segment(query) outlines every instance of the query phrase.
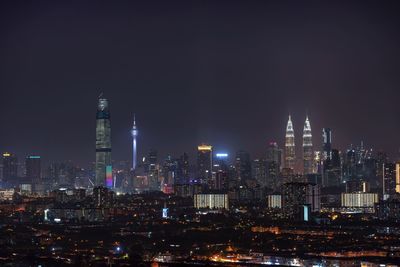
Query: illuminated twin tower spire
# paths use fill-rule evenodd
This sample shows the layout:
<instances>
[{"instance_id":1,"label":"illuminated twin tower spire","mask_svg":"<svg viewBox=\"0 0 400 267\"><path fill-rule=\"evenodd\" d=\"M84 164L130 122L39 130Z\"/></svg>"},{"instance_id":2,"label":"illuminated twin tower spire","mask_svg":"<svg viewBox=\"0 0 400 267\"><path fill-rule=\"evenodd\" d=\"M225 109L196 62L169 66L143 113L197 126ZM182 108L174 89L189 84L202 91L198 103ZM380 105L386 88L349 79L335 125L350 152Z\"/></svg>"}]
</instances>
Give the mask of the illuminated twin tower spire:
<instances>
[{"instance_id":1,"label":"illuminated twin tower spire","mask_svg":"<svg viewBox=\"0 0 400 267\"><path fill-rule=\"evenodd\" d=\"M303 168L304 174L310 174L314 173L313 154L312 135L310 121L307 115L305 122L303 130ZM289 117L286 129L285 142L285 168L288 168L294 170L296 169L296 159L295 140L294 129L290 114Z\"/></svg>"}]
</instances>

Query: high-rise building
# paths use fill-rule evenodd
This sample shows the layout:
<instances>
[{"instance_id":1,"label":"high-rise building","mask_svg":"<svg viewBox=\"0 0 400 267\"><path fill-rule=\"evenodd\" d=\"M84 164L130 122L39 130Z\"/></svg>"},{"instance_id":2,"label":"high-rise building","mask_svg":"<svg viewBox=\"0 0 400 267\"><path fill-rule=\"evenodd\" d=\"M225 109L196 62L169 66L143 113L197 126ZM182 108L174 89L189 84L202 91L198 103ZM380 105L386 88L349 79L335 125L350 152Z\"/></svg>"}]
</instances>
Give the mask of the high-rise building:
<instances>
[{"instance_id":1,"label":"high-rise building","mask_svg":"<svg viewBox=\"0 0 400 267\"><path fill-rule=\"evenodd\" d=\"M227 190L229 186L229 174L228 157L228 153L216 153L214 158L213 161L213 174L215 177L215 183L214 183L212 188L214 189L221 190Z\"/></svg>"},{"instance_id":2,"label":"high-rise building","mask_svg":"<svg viewBox=\"0 0 400 267\"><path fill-rule=\"evenodd\" d=\"M307 210L310 212L318 212L320 209L320 190L319 186L314 184L308 183L303 183L296 182L292 183L287 183L283 185L282 192L283 197L282 202L285 213L291 218L295 219L303 216L304 206L306 205L308 206Z\"/></svg>"},{"instance_id":3,"label":"high-rise building","mask_svg":"<svg viewBox=\"0 0 400 267\"><path fill-rule=\"evenodd\" d=\"M167 184L173 186L176 182L177 184L177 167L178 163L176 159L173 159L169 154L166 159L165 159L162 167L162 171L164 184Z\"/></svg>"},{"instance_id":4,"label":"high-rise building","mask_svg":"<svg viewBox=\"0 0 400 267\"><path fill-rule=\"evenodd\" d=\"M267 149L265 165L266 173L266 186L269 188L273 189L273 191L279 191L280 187L282 183L281 183L279 175L282 166L282 150L278 148L278 144L275 142L270 142L268 147Z\"/></svg>"},{"instance_id":5,"label":"high-rise building","mask_svg":"<svg viewBox=\"0 0 400 267\"><path fill-rule=\"evenodd\" d=\"M110 188L113 186L112 168L111 157L111 136L110 115L108 103L107 99L99 98L98 103L96 118L96 154L95 177L95 186L103 186L105 185Z\"/></svg>"},{"instance_id":6,"label":"high-rise building","mask_svg":"<svg viewBox=\"0 0 400 267\"><path fill-rule=\"evenodd\" d=\"M332 168L339 168L340 170L341 166L341 161L340 154L339 150L335 149L332 149L331 152L331 164Z\"/></svg>"},{"instance_id":7,"label":"high-rise building","mask_svg":"<svg viewBox=\"0 0 400 267\"><path fill-rule=\"evenodd\" d=\"M295 156L295 140L293 124L291 120L291 116L289 114L289 117L286 129L285 142L285 168L288 168L294 170L296 157Z\"/></svg>"},{"instance_id":8,"label":"high-rise building","mask_svg":"<svg viewBox=\"0 0 400 267\"><path fill-rule=\"evenodd\" d=\"M228 153L216 153L214 158L213 159L213 171L216 172L219 170L227 171L229 166L228 165Z\"/></svg>"},{"instance_id":9,"label":"high-rise building","mask_svg":"<svg viewBox=\"0 0 400 267\"><path fill-rule=\"evenodd\" d=\"M221 170L216 171L215 176L215 182L214 189L222 191L224 191L228 190L229 184L229 179L228 172L224 170L220 169Z\"/></svg>"},{"instance_id":10,"label":"high-rise building","mask_svg":"<svg viewBox=\"0 0 400 267\"><path fill-rule=\"evenodd\" d=\"M157 151L153 149L149 151L147 156L143 159L144 165L144 171L148 178L149 188L149 190L153 191L157 191L160 190L159 173L159 167L157 163Z\"/></svg>"},{"instance_id":11,"label":"high-rise building","mask_svg":"<svg viewBox=\"0 0 400 267\"><path fill-rule=\"evenodd\" d=\"M283 154L282 149L279 148L277 142L272 141L272 142L269 143L266 154L266 160L269 161L274 161L279 166L279 170L278 171L282 168L282 156Z\"/></svg>"},{"instance_id":12,"label":"high-rise building","mask_svg":"<svg viewBox=\"0 0 400 267\"><path fill-rule=\"evenodd\" d=\"M187 153L183 153L183 154L177 161L177 171L176 184L187 184L189 181L189 160L188 155Z\"/></svg>"},{"instance_id":13,"label":"high-rise building","mask_svg":"<svg viewBox=\"0 0 400 267\"><path fill-rule=\"evenodd\" d=\"M35 185L39 184L41 181L41 157L36 155L31 155L26 158L26 177L32 180L32 183Z\"/></svg>"},{"instance_id":14,"label":"high-rise building","mask_svg":"<svg viewBox=\"0 0 400 267\"><path fill-rule=\"evenodd\" d=\"M256 158L252 162L252 171L253 179L255 180L263 187L267 186L266 173L266 164L265 160Z\"/></svg>"},{"instance_id":15,"label":"high-rise building","mask_svg":"<svg viewBox=\"0 0 400 267\"><path fill-rule=\"evenodd\" d=\"M2 160L3 168L2 172L3 181L7 182L18 176L17 169L18 171L18 160L16 156L15 155L8 152L4 152L2 156L3 156Z\"/></svg>"},{"instance_id":16,"label":"high-rise building","mask_svg":"<svg viewBox=\"0 0 400 267\"><path fill-rule=\"evenodd\" d=\"M331 156L332 150L332 133L330 128L323 128L322 133L323 145L322 146L323 152L323 160L331 159L333 157Z\"/></svg>"},{"instance_id":17,"label":"high-rise building","mask_svg":"<svg viewBox=\"0 0 400 267\"><path fill-rule=\"evenodd\" d=\"M395 195L396 191L396 180L397 176L396 169L396 164L387 162L382 165L383 169L382 173L383 173L382 179L383 199L387 199L390 195L391 196Z\"/></svg>"},{"instance_id":18,"label":"high-rise building","mask_svg":"<svg viewBox=\"0 0 400 267\"><path fill-rule=\"evenodd\" d=\"M246 182L246 181L251 179L252 178L251 173L251 162L249 153L241 150L236 153L235 164L236 174L236 178L238 182Z\"/></svg>"},{"instance_id":19,"label":"high-rise building","mask_svg":"<svg viewBox=\"0 0 400 267\"><path fill-rule=\"evenodd\" d=\"M311 127L310 122L307 115L305 122L303 132L303 167L304 173L305 175L312 174L314 171L313 149L312 138Z\"/></svg>"},{"instance_id":20,"label":"high-rise building","mask_svg":"<svg viewBox=\"0 0 400 267\"><path fill-rule=\"evenodd\" d=\"M133 139L132 142L132 170L134 171L136 170L137 162L137 143L138 129L137 129L135 116L134 114L133 128L132 126L131 133Z\"/></svg>"},{"instance_id":21,"label":"high-rise building","mask_svg":"<svg viewBox=\"0 0 400 267\"><path fill-rule=\"evenodd\" d=\"M197 168L197 178L199 178L200 179L202 183L208 184L210 187L213 183L212 178L212 168L213 164L212 149L212 145L202 144L198 146Z\"/></svg>"},{"instance_id":22,"label":"high-rise building","mask_svg":"<svg viewBox=\"0 0 400 267\"><path fill-rule=\"evenodd\" d=\"M382 188L383 186L382 182L384 181L381 179L383 176L383 166L388 162L388 158L385 152L381 151L378 151L375 158L376 158L376 177L378 177L377 181L378 183L378 187Z\"/></svg>"}]
</instances>

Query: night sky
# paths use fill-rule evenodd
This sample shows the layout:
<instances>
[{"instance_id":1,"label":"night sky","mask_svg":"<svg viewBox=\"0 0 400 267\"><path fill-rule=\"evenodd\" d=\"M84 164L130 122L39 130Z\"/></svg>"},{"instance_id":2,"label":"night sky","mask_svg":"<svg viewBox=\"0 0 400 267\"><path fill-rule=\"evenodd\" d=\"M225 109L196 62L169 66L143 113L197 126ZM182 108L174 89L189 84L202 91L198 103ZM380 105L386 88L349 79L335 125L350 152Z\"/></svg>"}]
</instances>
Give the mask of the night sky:
<instances>
[{"instance_id":1,"label":"night sky","mask_svg":"<svg viewBox=\"0 0 400 267\"><path fill-rule=\"evenodd\" d=\"M197 143L206 142L213 144L217 150L232 153L240 149L248 150L254 157L263 155L269 140L276 140L282 147L288 113L292 113L299 155L303 128L306 112L310 116L315 149L320 149L322 127L332 127L334 147L343 149L362 140L368 146L384 150L396 160L399 148L400 110L398 105L400 94L400 5L393 1L184 1L142 1L0 1L0 151L12 151L22 158L29 154L40 154L47 161L71 160L86 165L95 160L95 116L98 96L102 92L110 102L112 126L113 160L130 160L131 146L130 130L135 112L140 133L138 147L140 156L155 147L163 158L168 152L177 157L186 150L193 158Z\"/></svg>"}]
</instances>

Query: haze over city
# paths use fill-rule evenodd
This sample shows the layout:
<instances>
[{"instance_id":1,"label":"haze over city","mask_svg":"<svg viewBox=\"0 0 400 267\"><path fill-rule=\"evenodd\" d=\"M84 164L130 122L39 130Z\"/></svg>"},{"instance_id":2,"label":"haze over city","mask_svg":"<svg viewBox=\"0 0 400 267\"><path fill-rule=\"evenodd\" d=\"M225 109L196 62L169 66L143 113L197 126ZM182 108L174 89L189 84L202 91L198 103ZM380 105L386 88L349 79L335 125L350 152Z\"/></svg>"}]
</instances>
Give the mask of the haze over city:
<instances>
[{"instance_id":1,"label":"haze over city","mask_svg":"<svg viewBox=\"0 0 400 267\"><path fill-rule=\"evenodd\" d=\"M397 106L399 78L398 71L400 37L399 32L398 2L356 1L312 1L246 2L236 1L200 2L194 1L168 2L158 1L105 3L52 1L31 2L5 1L1 3L0 50L2 61L0 68L0 120L3 126L0 136L0 148L24 155L34 153L60 160L72 159L85 166L93 161L94 111L98 95L102 92L111 103L113 155L115 160L129 160L130 129L135 112L140 129L138 150L141 157L151 148L157 148L161 155L189 152L191 156L195 155L196 145L201 142L213 143L219 149L233 153L239 149L245 149L257 156L261 155L269 141L274 140L283 146L285 125L288 114L292 115L296 132L299 138L306 114L310 115L314 144L320 144L322 127L333 128L335 146L342 149L361 141L377 150L383 150L397 160L399 145L396 133L400 131Z\"/></svg>"}]
</instances>

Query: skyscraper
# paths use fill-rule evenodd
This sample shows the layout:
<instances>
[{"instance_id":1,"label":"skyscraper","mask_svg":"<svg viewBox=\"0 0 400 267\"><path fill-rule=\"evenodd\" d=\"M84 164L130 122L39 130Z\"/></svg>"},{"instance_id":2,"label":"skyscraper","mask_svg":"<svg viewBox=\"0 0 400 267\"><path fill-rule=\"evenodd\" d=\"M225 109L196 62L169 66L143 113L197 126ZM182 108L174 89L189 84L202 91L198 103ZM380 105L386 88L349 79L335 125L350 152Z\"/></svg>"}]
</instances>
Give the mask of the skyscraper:
<instances>
[{"instance_id":1,"label":"skyscraper","mask_svg":"<svg viewBox=\"0 0 400 267\"><path fill-rule=\"evenodd\" d=\"M160 190L159 173L159 166L157 163L157 151L153 149L151 149L145 158L143 163L145 175L147 175L148 179L149 189L151 191L156 191Z\"/></svg>"},{"instance_id":2,"label":"skyscraper","mask_svg":"<svg viewBox=\"0 0 400 267\"><path fill-rule=\"evenodd\" d=\"M314 173L313 147L312 142L312 138L311 127L310 122L307 115L305 122L303 132L303 161L304 173L305 175Z\"/></svg>"},{"instance_id":3,"label":"skyscraper","mask_svg":"<svg viewBox=\"0 0 400 267\"><path fill-rule=\"evenodd\" d=\"M131 134L133 139L132 148L132 167L133 171L136 170L137 160L137 143L136 137L137 139L138 131L136 125L135 115L134 114L133 128L132 126Z\"/></svg>"},{"instance_id":4,"label":"skyscraper","mask_svg":"<svg viewBox=\"0 0 400 267\"><path fill-rule=\"evenodd\" d=\"M201 183L207 183L210 187L213 183L212 178L212 146L210 145L202 144L198 146L197 171L198 173L197 177L203 182Z\"/></svg>"},{"instance_id":5,"label":"skyscraper","mask_svg":"<svg viewBox=\"0 0 400 267\"><path fill-rule=\"evenodd\" d=\"M39 184L41 181L41 157L39 156L33 155L26 157L26 177L32 180L32 182L35 186Z\"/></svg>"},{"instance_id":6,"label":"skyscraper","mask_svg":"<svg viewBox=\"0 0 400 267\"><path fill-rule=\"evenodd\" d=\"M111 154L111 138L110 115L107 99L99 98L98 103L96 118L96 154L95 177L95 186L103 186L112 187L113 185L112 171Z\"/></svg>"},{"instance_id":7,"label":"skyscraper","mask_svg":"<svg viewBox=\"0 0 400 267\"><path fill-rule=\"evenodd\" d=\"M396 191L397 182L396 179L397 179L396 164L388 162L389 163L384 163L382 166L383 171L382 172L382 183L383 199L387 199L390 195L391 196L395 195Z\"/></svg>"},{"instance_id":8,"label":"skyscraper","mask_svg":"<svg viewBox=\"0 0 400 267\"><path fill-rule=\"evenodd\" d=\"M266 186L274 190L274 191L278 191L281 185L281 182L279 178L279 175L281 167L282 150L280 149L279 148L277 143L275 142L270 142L268 148L267 147L266 160Z\"/></svg>"},{"instance_id":9,"label":"skyscraper","mask_svg":"<svg viewBox=\"0 0 400 267\"><path fill-rule=\"evenodd\" d=\"M289 117L286 129L285 144L285 168L288 168L293 170L295 166L295 141L293 124L291 120L291 116L289 114Z\"/></svg>"},{"instance_id":10,"label":"skyscraper","mask_svg":"<svg viewBox=\"0 0 400 267\"><path fill-rule=\"evenodd\" d=\"M256 158L252 162L252 170L251 172L254 180L255 180L263 187L265 187L267 185L266 176L266 164L265 160Z\"/></svg>"},{"instance_id":11,"label":"skyscraper","mask_svg":"<svg viewBox=\"0 0 400 267\"><path fill-rule=\"evenodd\" d=\"M177 173L176 182L174 183L181 184L187 184L189 181L189 158L187 153L183 153L183 154L177 161Z\"/></svg>"},{"instance_id":12,"label":"skyscraper","mask_svg":"<svg viewBox=\"0 0 400 267\"><path fill-rule=\"evenodd\" d=\"M322 132L323 142L323 160L331 159L333 157L331 156L332 150L332 133L330 128L323 128Z\"/></svg>"},{"instance_id":13,"label":"skyscraper","mask_svg":"<svg viewBox=\"0 0 400 267\"><path fill-rule=\"evenodd\" d=\"M236 153L235 164L236 174L236 178L238 182L243 183L251 179L251 165L250 154L245 151L241 150Z\"/></svg>"},{"instance_id":14,"label":"skyscraper","mask_svg":"<svg viewBox=\"0 0 400 267\"><path fill-rule=\"evenodd\" d=\"M6 152L4 153L3 154L2 162L3 166L3 174L2 176L4 181L9 181L17 177L18 161L17 157L14 155L8 152Z\"/></svg>"}]
</instances>

